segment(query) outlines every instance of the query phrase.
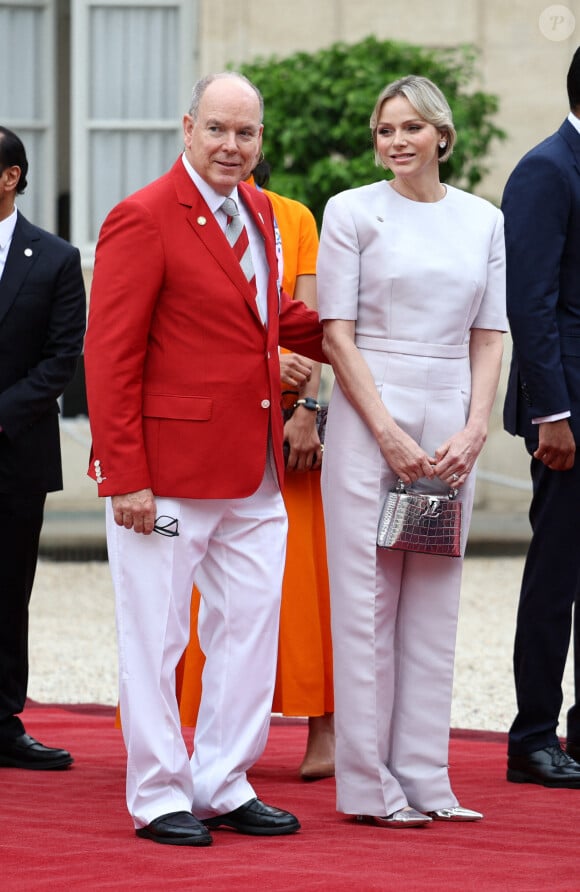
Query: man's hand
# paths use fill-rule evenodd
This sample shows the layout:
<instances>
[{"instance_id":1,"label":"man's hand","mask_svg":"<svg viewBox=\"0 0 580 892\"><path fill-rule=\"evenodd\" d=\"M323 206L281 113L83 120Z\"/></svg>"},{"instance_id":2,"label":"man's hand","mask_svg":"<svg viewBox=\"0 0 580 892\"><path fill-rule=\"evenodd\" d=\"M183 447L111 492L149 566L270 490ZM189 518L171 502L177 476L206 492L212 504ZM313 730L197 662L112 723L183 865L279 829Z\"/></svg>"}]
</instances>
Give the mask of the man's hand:
<instances>
[{"instance_id":1,"label":"man's hand","mask_svg":"<svg viewBox=\"0 0 580 892\"><path fill-rule=\"evenodd\" d=\"M284 425L284 440L288 442L290 448L286 469L294 471L308 471L320 468L322 460L322 448L319 438L316 424L317 412L298 408Z\"/></svg>"},{"instance_id":2,"label":"man's hand","mask_svg":"<svg viewBox=\"0 0 580 892\"><path fill-rule=\"evenodd\" d=\"M312 360L295 353L280 353L280 360L281 380L298 388L309 381L312 373L313 365Z\"/></svg>"},{"instance_id":3,"label":"man's hand","mask_svg":"<svg viewBox=\"0 0 580 892\"><path fill-rule=\"evenodd\" d=\"M112 496L112 504L115 521L119 526L123 526L127 529L133 529L136 533L151 534L154 526L156 510L155 498L151 489L144 489L136 492Z\"/></svg>"},{"instance_id":4,"label":"man's hand","mask_svg":"<svg viewBox=\"0 0 580 892\"><path fill-rule=\"evenodd\" d=\"M542 422L539 426L539 444L533 456L551 469L560 471L569 470L573 467L575 458L575 441L567 418L552 422Z\"/></svg>"}]
</instances>

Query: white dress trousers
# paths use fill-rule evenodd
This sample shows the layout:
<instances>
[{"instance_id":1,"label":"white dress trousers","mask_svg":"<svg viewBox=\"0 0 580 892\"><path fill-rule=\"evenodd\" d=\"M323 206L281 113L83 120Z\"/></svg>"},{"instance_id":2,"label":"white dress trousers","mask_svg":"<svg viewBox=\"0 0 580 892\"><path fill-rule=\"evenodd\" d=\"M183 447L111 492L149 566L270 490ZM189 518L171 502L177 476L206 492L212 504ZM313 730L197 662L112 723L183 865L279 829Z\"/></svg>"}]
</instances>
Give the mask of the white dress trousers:
<instances>
[{"instance_id":1,"label":"white dress trousers","mask_svg":"<svg viewBox=\"0 0 580 892\"><path fill-rule=\"evenodd\" d=\"M138 829L163 814L185 810L202 819L230 812L256 795L245 774L263 752L268 733L277 659L279 613L288 521L278 483L268 460L262 484L252 496L243 499L217 500L156 499L156 515L178 519L178 537L139 534L115 525L110 500L107 506L107 536L110 565L115 592L119 658L119 693L122 728L127 751L127 806ZM191 592L194 580L202 593L198 632L206 660L202 679L203 689L191 760L182 734L175 687L175 670L189 638Z\"/></svg>"}]
</instances>

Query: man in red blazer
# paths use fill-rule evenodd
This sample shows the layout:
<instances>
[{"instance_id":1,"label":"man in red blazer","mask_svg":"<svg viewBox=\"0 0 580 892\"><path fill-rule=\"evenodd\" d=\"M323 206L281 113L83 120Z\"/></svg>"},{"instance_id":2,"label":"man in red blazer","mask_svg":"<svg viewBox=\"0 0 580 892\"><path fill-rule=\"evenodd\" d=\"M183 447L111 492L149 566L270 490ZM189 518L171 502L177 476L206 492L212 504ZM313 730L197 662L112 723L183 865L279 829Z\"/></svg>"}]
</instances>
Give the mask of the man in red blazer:
<instances>
[{"instance_id":1,"label":"man in red blazer","mask_svg":"<svg viewBox=\"0 0 580 892\"><path fill-rule=\"evenodd\" d=\"M108 551L117 601L121 718L128 755L127 803L139 836L170 845L209 845L210 829L225 826L253 836L294 833L300 826L294 815L260 802L245 774L262 753L267 738L275 674L280 595L285 553L286 517L280 490L283 468L278 344L323 361L318 315L281 292L278 284L272 208L267 197L244 184L261 152L263 102L256 87L240 75L229 72L204 78L194 87L190 111L183 118L185 152L168 173L116 206L104 222L97 247L85 356L88 397L93 440L90 470L107 504ZM198 635L206 657L202 698L191 761L182 735L175 692L175 669L188 640L191 587L195 579L202 593ZM221 208L226 197L235 201L245 228L232 248L235 210Z\"/></svg>"}]
</instances>

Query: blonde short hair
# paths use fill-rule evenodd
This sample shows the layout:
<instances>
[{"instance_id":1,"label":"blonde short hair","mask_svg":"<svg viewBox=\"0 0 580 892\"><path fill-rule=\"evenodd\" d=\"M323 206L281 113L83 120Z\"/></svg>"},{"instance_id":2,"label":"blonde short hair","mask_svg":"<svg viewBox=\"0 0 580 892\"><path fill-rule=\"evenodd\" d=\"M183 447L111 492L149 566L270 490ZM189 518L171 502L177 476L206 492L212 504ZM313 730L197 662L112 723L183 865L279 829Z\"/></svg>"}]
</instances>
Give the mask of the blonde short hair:
<instances>
[{"instance_id":1,"label":"blonde short hair","mask_svg":"<svg viewBox=\"0 0 580 892\"><path fill-rule=\"evenodd\" d=\"M375 160L378 166L382 164L377 152L377 132L378 122L382 107L386 101L399 95L405 97L423 119L435 127L445 135L446 145L444 149L439 148L439 163L446 161L452 153L457 136L453 123L451 110L448 103L440 89L431 81L425 77L414 75L410 75L399 79L387 85L380 93L370 118L370 124L375 152Z\"/></svg>"}]
</instances>

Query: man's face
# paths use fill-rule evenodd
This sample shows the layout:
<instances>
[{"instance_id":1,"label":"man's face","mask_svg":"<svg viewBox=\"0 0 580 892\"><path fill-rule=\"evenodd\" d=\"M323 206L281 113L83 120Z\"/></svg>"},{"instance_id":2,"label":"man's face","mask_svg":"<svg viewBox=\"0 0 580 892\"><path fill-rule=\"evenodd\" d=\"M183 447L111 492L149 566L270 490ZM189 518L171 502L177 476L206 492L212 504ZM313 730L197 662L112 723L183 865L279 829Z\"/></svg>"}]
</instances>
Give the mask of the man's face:
<instances>
[{"instance_id":1,"label":"man's face","mask_svg":"<svg viewBox=\"0 0 580 892\"><path fill-rule=\"evenodd\" d=\"M260 103L257 95L249 85L237 78L220 78L210 83L203 94L200 102L197 116L195 120L189 115L185 115L183 120L185 152L190 163L195 170L219 195L228 196L237 184L248 177L257 163L262 147L262 125L260 121Z\"/></svg>"}]
</instances>

